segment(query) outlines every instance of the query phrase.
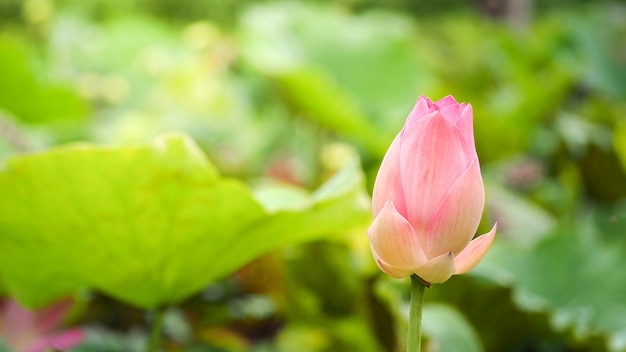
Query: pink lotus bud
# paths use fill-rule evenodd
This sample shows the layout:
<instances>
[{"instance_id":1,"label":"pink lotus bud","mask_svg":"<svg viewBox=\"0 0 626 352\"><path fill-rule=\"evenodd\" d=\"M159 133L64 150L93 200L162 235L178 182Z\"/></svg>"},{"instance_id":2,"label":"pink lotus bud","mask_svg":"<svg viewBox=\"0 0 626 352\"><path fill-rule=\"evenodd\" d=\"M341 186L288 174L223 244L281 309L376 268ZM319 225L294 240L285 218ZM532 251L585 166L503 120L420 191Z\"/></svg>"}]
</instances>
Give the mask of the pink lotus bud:
<instances>
[{"instance_id":1,"label":"pink lotus bud","mask_svg":"<svg viewBox=\"0 0 626 352\"><path fill-rule=\"evenodd\" d=\"M402 130L393 141L382 162L373 190L373 213L375 218L368 231L372 252L380 269L393 277L400 278L415 274L428 283L442 283L453 275L467 272L477 265L490 247L496 232L496 225L489 233L473 239L481 218L484 206L484 188L474 142L471 105L464 103L459 104L451 95L433 103L429 98L419 97Z\"/></svg>"}]
</instances>

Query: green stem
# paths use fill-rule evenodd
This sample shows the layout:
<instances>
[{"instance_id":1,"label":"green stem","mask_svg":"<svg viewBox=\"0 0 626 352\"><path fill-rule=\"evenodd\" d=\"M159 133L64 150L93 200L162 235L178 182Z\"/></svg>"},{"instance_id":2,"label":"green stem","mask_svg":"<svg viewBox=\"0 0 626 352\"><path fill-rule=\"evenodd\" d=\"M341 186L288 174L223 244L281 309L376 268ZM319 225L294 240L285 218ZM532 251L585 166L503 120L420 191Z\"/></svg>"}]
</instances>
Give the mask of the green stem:
<instances>
[{"instance_id":1,"label":"green stem","mask_svg":"<svg viewBox=\"0 0 626 352\"><path fill-rule=\"evenodd\" d=\"M422 279L415 275L411 275L411 288L410 305L409 318L407 342L407 352L419 352L421 349L421 327L424 292L427 286Z\"/></svg>"},{"instance_id":2,"label":"green stem","mask_svg":"<svg viewBox=\"0 0 626 352\"><path fill-rule=\"evenodd\" d=\"M145 352L156 352L160 350L162 337L162 330L164 311L162 308L156 307L151 313L151 330L150 337L146 345Z\"/></svg>"}]
</instances>

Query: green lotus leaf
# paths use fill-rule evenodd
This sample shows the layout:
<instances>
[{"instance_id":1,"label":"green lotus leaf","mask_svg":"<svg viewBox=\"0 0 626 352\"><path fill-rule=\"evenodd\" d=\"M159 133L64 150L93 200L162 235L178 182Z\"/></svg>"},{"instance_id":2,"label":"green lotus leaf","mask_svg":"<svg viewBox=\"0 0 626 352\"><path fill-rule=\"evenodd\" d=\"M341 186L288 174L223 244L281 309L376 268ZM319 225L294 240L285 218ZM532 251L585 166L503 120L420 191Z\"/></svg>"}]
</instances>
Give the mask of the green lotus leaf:
<instances>
[{"instance_id":1,"label":"green lotus leaf","mask_svg":"<svg viewBox=\"0 0 626 352\"><path fill-rule=\"evenodd\" d=\"M257 256L278 247L343 232L367 220L369 215L363 201L362 179L357 163L353 163L300 203L297 207L271 206L271 196L260 202L245 184L235 179L222 177L192 140L184 135L174 134L158 138L152 143L138 146L106 147L83 144L71 144L40 153L15 157L9 160L0 169L0 274L7 292L28 306L40 306L83 287L96 289L125 302L146 308L177 302L198 291L212 281L231 273Z\"/></svg>"},{"instance_id":2,"label":"green lotus leaf","mask_svg":"<svg viewBox=\"0 0 626 352\"><path fill-rule=\"evenodd\" d=\"M521 309L532 312L543 312L549 315L552 326L557 331L570 330L582 340L591 336L599 336L605 339L607 350L622 351L626 346L625 332L626 320L626 285L622 268L626 267L626 248L623 241L623 235L626 229L626 206L622 204L608 209L595 209L573 221L553 231L528 249L505 237L495 243L478 267L475 273L494 280L512 288L514 301Z\"/></svg>"},{"instance_id":3,"label":"green lotus leaf","mask_svg":"<svg viewBox=\"0 0 626 352\"><path fill-rule=\"evenodd\" d=\"M439 303L433 304L426 304L423 309L423 333L430 339L430 345L435 346L434 351L450 351L479 352L484 350L476 332L472 326L463 316L459 311L452 306Z\"/></svg>"}]
</instances>

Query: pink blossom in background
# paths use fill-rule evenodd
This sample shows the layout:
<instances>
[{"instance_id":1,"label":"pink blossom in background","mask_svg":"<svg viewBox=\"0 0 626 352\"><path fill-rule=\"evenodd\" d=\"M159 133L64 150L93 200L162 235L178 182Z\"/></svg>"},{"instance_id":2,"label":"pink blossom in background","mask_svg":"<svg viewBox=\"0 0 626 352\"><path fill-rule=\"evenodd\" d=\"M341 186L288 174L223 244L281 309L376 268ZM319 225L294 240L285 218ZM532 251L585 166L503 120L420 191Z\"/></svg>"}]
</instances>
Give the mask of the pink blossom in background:
<instances>
[{"instance_id":1,"label":"pink blossom in background","mask_svg":"<svg viewBox=\"0 0 626 352\"><path fill-rule=\"evenodd\" d=\"M74 302L68 298L55 303L43 309L37 310L31 310L22 306L17 302L11 299L6 299L0 313L0 334L14 352L42 352L50 349L65 350L78 345L84 340L84 333L79 329L62 329L61 327Z\"/></svg>"},{"instance_id":2,"label":"pink blossom in background","mask_svg":"<svg viewBox=\"0 0 626 352\"><path fill-rule=\"evenodd\" d=\"M372 201L374 220L368 231L372 252L380 269L393 277L400 278L415 274L428 283L440 283L446 281L454 274L462 274L472 269L485 255L495 236L496 226L488 233L473 240L481 218L485 202L484 187L474 141L472 107L465 103L459 104L451 95L436 102L421 96L407 119L403 128L392 143L384 158L375 182Z\"/></svg>"}]
</instances>

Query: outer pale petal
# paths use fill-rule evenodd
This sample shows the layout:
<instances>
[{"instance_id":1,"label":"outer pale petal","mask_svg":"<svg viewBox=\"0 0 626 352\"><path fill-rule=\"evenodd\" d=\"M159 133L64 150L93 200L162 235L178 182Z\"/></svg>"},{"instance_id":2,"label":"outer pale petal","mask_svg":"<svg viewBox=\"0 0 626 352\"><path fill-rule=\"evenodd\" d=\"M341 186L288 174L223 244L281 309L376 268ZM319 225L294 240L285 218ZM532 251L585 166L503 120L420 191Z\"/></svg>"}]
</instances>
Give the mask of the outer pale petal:
<instances>
[{"instance_id":1,"label":"outer pale petal","mask_svg":"<svg viewBox=\"0 0 626 352\"><path fill-rule=\"evenodd\" d=\"M441 255L430 260L425 264L415 270L414 273L424 280L430 283L441 283L446 281L453 275L455 268L454 255L450 252Z\"/></svg>"},{"instance_id":2,"label":"outer pale petal","mask_svg":"<svg viewBox=\"0 0 626 352\"><path fill-rule=\"evenodd\" d=\"M406 217L418 232L425 231L430 219L434 214L452 185L472 162L467 151L463 137L457 128L447 119L437 111L403 131L401 135L400 153L402 186L406 203Z\"/></svg>"},{"instance_id":3,"label":"outer pale petal","mask_svg":"<svg viewBox=\"0 0 626 352\"><path fill-rule=\"evenodd\" d=\"M400 164L399 160L400 146L400 138L398 135L392 143L387 152L382 162L374 184L372 199L372 207L373 215L377 216L387 201L391 200L396 208L401 214L405 214L406 210L403 191L400 179Z\"/></svg>"},{"instance_id":4,"label":"outer pale petal","mask_svg":"<svg viewBox=\"0 0 626 352\"><path fill-rule=\"evenodd\" d=\"M426 262L426 257L423 252L421 243L417 237L413 228L403 216L397 212L391 201L388 201L378 215L368 230L368 234L373 252L387 264L397 268L410 270L419 266Z\"/></svg>"},{"instance_id":5,"label":"outer pale petal","mask_svg":"<svg viewBox=\"0 0 626 352\"><path fill-rule=\"evenodd\" d=\"M479 224L484 206L484 187L477 158L470 166L456 181L452 186L428 225L425 250L428 256L432 256L451 251L457 256L464 249L473 237Z\"/></svg>"},{"instance_id":6,"label":"outer pale petal","mask_svg":"<svg viewBox=\"0 0 626 352\"><path fill-rule=\"evenodd\" d=\"M454 274L462 274L467 272L474 268L477 265L487 252L491 245L496 233L497 223L488 233L480 236L471 241L467 247L455 258L455 270Z\"/></svg>"},{"instance_id":7,"label":"outer pale petal","mask_svg":"<svg viewBox=\"0 0 626 352\"><path fill-rule=\"evenodd\" d=\"M372 247L372 252L374 256L377 266L385 273L395 278L403 278L409 276L413 274L413 270L404 268L398 268L393 266L386 263L378 256Z\"/></svg>"}]
</instances>

